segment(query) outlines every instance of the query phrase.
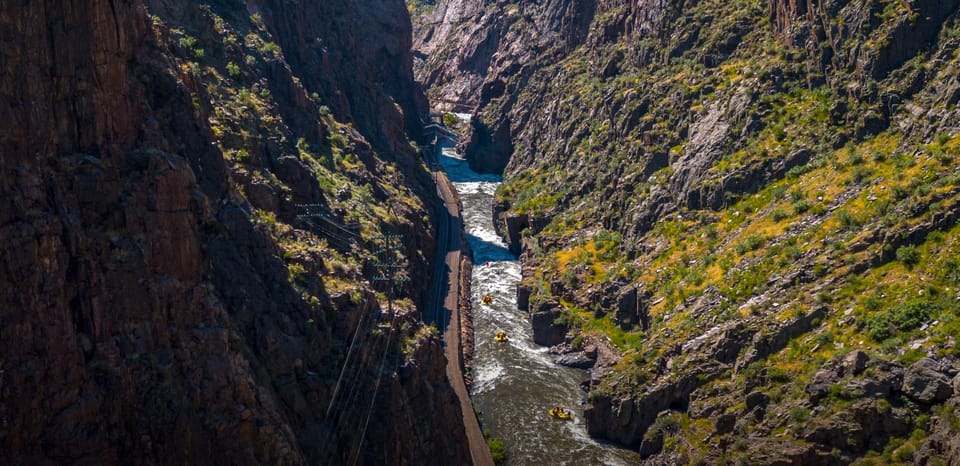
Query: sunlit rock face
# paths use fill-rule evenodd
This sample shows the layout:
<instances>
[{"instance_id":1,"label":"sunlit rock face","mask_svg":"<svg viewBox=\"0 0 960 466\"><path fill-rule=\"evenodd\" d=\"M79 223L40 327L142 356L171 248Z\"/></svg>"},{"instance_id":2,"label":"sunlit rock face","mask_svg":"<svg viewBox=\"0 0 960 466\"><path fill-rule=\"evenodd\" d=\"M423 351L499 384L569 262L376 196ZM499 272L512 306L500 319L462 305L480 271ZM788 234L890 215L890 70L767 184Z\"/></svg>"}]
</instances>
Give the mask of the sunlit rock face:
<instances>
[{"instance_id":1,"label":"sunlit rock face","mask_svg":"<svg viewBox=\"0 0 960 466\"><path fill-rule=\"evenodd\" d=\"M787 1L735 2L600 1L592 2L436 2L432 8L414 9L418 77L447 109L474 115L460 148L475 170L504 174L494 200L495 224L511 250L521 254L523 277L518 286L518 303L535 313L542 341L559 339L578 361L573 342L592 337L609 338L623 356L613 367L593 368L585 416L590 434L638 449L648 464L718 463L741 460L759 464L847 464L863 459L947 463L957 456L956 442L946 441L939 413L954 408L958 396L947 388L957 372L956 310L960 280L956 274L960 204L955 148L959 126L956 48L958 2ZM853 373L834 370L855 350L869 357L866 371Z\"/></svg>"}]
</instances>

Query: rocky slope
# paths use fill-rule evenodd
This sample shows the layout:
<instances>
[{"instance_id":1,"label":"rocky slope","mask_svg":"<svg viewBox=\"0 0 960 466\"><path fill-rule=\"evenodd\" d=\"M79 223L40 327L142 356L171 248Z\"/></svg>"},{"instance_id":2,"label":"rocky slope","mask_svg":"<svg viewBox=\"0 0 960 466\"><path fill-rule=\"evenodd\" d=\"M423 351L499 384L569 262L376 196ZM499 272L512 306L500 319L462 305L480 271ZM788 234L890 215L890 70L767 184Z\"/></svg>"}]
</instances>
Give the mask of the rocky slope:
<instances>
[{"instance_id":1,"label":"rocky slope","mask_svg":"<svg viewBox=\"0 0 960 466\"><path fill-rule=\"evenodd\" d=\"M472 136L464 149L476 167L506 171L496 210L503 234L525 261L519 301L528 308L540 342L575 351L598 334L611 340L621 357L594 367L586 418L591 434L640 449L648 464L751 462L762 464L952 464L958 462L957 423L960 316L957 253L960 246L960 184L957 97L957 2L861 0L843 1L557 1L538 4L449 0L420 8L416 44L426 55L417 73L434 94L476 105ZM486 41L486 37L504 37L503 24L511 37L559 37L518 53L520 40ZM483 50L489 62L448 55L442 44L460 51ZM584 355L565 358L578 364L597 350L588 344Z\"/></svg>"},{"instance_id":2,"label":"rocky slope","mask_svg":"<svg viewBox=\"0 0 960 466\"><path fill-rule=\"evenodd\" d=\"M506 106L516 99L514 93L527 82L533 71L562 57L585 39L594 11L594 1L572 2L564 0L552 0L523 5L505 0L468 0L464 1L438 1L435 5L423 4L413 8L416 33L414 42L416 78L427 88L432 105L441 110L469 112L480 104L490 105L491 101L503 101ZM501 172L513 150L508 124L495 129L476 120L469 140L470 164L477 171Z\"/></svg>"},{"instance_id":3,"label":"rocky slope","mask_svg":"<svg viewBox=\"0 0 960 466\"><path fill-rule=\"evenodd\" d=\"M426 210L434 190L409 138L426 106L411 76L410 23L402 2L289 1L47 0L0 4L0 77L0 240L0 463L18 464L355 464L467 463L468 459L458 404L444 376L445 360L436 334L420 324L417 311L433 240ZM387 288L370 285L378 259L405 264L391 315L385 308ZM377 236L403 234L402 242L390 248ZM377 248L397 251L393 257L373 256Z\"/></svg>"}]
</instances>

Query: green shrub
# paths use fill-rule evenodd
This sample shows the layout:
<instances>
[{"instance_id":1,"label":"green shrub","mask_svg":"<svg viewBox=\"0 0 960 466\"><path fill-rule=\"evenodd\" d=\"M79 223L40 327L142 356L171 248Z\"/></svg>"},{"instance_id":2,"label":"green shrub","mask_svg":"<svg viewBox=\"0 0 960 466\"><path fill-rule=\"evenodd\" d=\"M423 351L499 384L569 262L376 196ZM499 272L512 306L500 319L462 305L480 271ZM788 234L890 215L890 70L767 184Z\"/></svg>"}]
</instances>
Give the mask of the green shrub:
<instances>
[{"instance_id":1,"label":"green shrub","mask_svg":"<svg viewBox=\"0 0 960 466\"><path fill-rule=\"evenodd\" d=\"M839 221L844 228L849 230L857 227L860 225L860 221L852 214L845 210L837 211L837 217Z\"/></svg>"},{"instance_id":2,"label":"green shrub","mask_svg":"<svg viewBox=\"0 0 960 466\"><path fill-rule=\"evenodd\" d=\"M894 456L895 459L902 462L908 462L912 460L914 455L915 449L910 445L905 445L895 451Z\"/></svg>"},{"instance_id":3,"label":"green shrub","mask_svg":"<svg viewBox=\"0 0 960 466\"><path fill-rule=\"evenodd\" d=\"M897 260L901 262L907 269L911 269L920 261L920 253L914 245L905 245L897 249L896 254Z\"/></svg>"},{"instance_id":4,"label":"green shrub","mask_svg":"<svg viewBox=\"0 0 960 466\"><path fill-rule=\"evenodd\" d=\"M900 357L899 362L905 366L908 366L921 359L926 356L926 351L919 349L910 349Z\"/></svg>"},{"instance_id":5,"label":"green shrub","mask_svg":"<svg viewBox=\"0 0 960 466\"><path fill-rule=\"evenodd\" d=\"M487 441L488 447L490 451L495 464L500 465L505 463L507 459L507 453L506 448L504 443L501 439L497 438L492 438Z\"/></svg>"},{"instance_id":6,"label":"green shrub","mask_svg":"<svg viewBox=\"0 0 960 466\"><path fill-rule=\"evenodd\" d=\"M906 302L890 311L876 314L869 318L867 322L867 330L870 337L879 342L884 341L893 336L895 331L908 331L918 328L926 321L932 318L940 309L939 305L924 298L917 298Z\"/></svg>"},{"instance_id":7,"label":"green shrub","mask_svg":"<svg viewBox=\"0 0 960 466\"><path fill-rule=\"evenodd\" d=\"M236 161L242 164L250 163L251 157L249 153L246 149L238 149L235 154Z\"/></svg>"},{"instance_id":8,"label":"green shrub","mask_svg":"<svg viewBox=\"0 0 960 466\"><path fill-rule=\"evenodd\" d=\"M195 37L187 36L179 38L178 42L180 46L190 53L193 57L199 59L204 57L205 53L203 48L198 47L198 41Z\"/></svg>"},{"instance_id":9,"label":"green shrub","mask_svg":"<svg viewBox=\"0 0 960 466\"><path fill-rule=\"evenodd\" d=\"M955 285L960 285L960 260L953 258L947 258L944 264L944 279Z\"/></svg>"},{"instance_id":10,"label":"green shrub","mask_svg":"<svg viewBox=\"0 0 960 466\"><path fill-rule=\"evenodd\" d=\"M448 126L454 126L458 121L457 117L454 114L450 113L444 113L442 117L442 121L443 125Z\"/></svg>"},{"instance_id":11,"label":"green shrub","mask_svg":"<svg viewBox=\"0 0 960 466\"><path fill-rule=\"evenodd\" d=\"M239 66L235 63L231 61L227 63L226 67L228 74L231 78L238 78L240 75L240 71Z\"/></svg>"},{"instance_id":12,"label":"green shrub","mask_svg":"<svg viewBox=\"0 0 960 466\"><path fill-rule=\"evenodd\" d=\"M660 431L668 433L675 433L679 431L681 426L679 421L676 416L670 415L666 416L659 416L655 421L655 427L659 428Z\"/></svg>"},{"instance_id":13,"label":"green shrub","mask_svg":"<svg viewBox=\"0 0 960 466\"><path fill-rule=\"evenodd\" d=\"M887 399L883 398L876 398L876 407L878 412L885 415L891 412L892 408L891 403Z\"/></svg>"},{"instance_id":14,"label":"green shrub","mask_svg":"<svg viewBox=\"0 0 960 466\"><path fill-rule=\"evenodd\" d=\"M934 412L938 414L946 423L950 432L952 433L956 433L960 432L960 417L952 406L942 405L939 407L935 407Z\"/></svg>"},{"instance_id":15,"label":"green shrub","mask_svg":"<svg viewBox=\"0 0 960 466\"><path fill-rule=\"evenodd\" d=\"M810 411L806 408L802 406L794 406L790 411L790 419L797 423L801 423L805 422L809 419Z\"/></svg>"},{"instance_id":16,"label":"green shrub","mask_svg":"<svg viewBox=\"0 0 960 466\"><path fill-rule=\"evenodd\" d=\"M737 253L742 255L747 252L756 250L762 246L765 242L765 238L758 236L750 236L743 241L735 245L735 249Z\"/></svg>"},{"instance_id":17,"label":"green shrub","mask_svg":"<svg viewBox=\"0 0 960 466\"><path fill-rule=\"evenodd\" d=\"M778 367L774 367L767 368L766 375L768 381L772 383L776 383L780 384L789 382L792 378L790 374L786 371Z\"/></svg>"},{"instance_id":18,"label":"green shrub","mask_svg":"<svg viewBox=\"0 0 960 466\"><path fill-rule=\"evenodd\" d=\"M297 263L293 263L288 266L289 278L289 282L301 285L305 285L307 282L307 272L304 266Z\"/></svg>"},{"instance_id":19,"label":"green shrub","mask_svg":"<svg viewBox=\"0 0 960 466\"><path fill-rule=\"evenodd\" d=\"M579 334L571 340L571 345L573 348L578 350L582 348L584 337L582 334Z\"/></svg>"},{"instance_id":20,"label":"green shrub","mask_svg":"<svg viewBox=\"0 0 960 466\"><path fill-rule=\"evenodd\" d=\"M573 309L564 306L559 316L553 321L557 325L561 325L568 328L577 328L581 326L582 320L579 314Z\"/></svg>"},{"instance_id":21,"label":"green shrub","mask_svg":"<svg viewBox=\"0 0 960 466\"><path fill-rule=\"evenodd\" d=\"M764 370L764 363L761 361L754 361L747 366L743 369L742 374L745 380L754 381L758 381L763 374Z\"/></svg>"},{"instance_id":22,"label":"green shrub","mask_svg":"<svg viewBox=\"0 0 960 466\"><path fill-rule=\"evenodd\" d=\"M258 50L261 54L266 56L269 58L278 56L280 51L280 47L276 43L272 42L263 42Z\"/></svg>"},{"instance_id":23,"label":"green shrub","mask_svg":"<svg viewBox=\"0 0 960 466\"><path fill-rule=\"evenodd\" d=\"M895 200L903 200L909 195L909 191L907 187L903 185L892 185L891 190L892 194Z\"/></svg>"},{"instance_id":24,"label":"green shrub","mask_svg":"<svg viewBox=\"0 0 960 466\"><path fill-rule=\"evenodd\" d=\"M852 179L855 184L858 184L862 182L873 174L873 171L869 168L862 166L856 166L852 173Z\"/></svg>"}]
</instances>

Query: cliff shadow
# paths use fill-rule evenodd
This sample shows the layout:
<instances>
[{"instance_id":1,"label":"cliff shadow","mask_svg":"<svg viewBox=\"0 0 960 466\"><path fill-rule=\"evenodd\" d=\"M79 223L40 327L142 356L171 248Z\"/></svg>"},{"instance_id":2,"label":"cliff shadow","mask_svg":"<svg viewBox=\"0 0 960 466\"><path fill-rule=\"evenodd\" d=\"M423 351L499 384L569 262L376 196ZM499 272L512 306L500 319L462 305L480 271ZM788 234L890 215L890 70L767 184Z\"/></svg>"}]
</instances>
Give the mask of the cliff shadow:
<instances>
[{"instance_id":1,"label":"cliff shadow","mask_svg":"<svg viewBox=\"0 0 960 466\"><path fill-rule=\"evenodd\" d=\"M439 162L450 181L455 183L482 182L498 183L502 181L502 176L497 174L481 173L472 170L467 160L453 155L448 151L444 151L439 157Z\"/></svg>"},{"instance_id":2,"label":"cliff shadow","mask_svg":"<svg viewBox=\"0 0 960 466\"><path fill-rule=\"evenodd\" d=\"M469 233L464 233L473 254L474 259L474 263L478 264L488 262L511 261L517 260L517 258L505 245L490 241Z\"/></svg>"}]
</instances>

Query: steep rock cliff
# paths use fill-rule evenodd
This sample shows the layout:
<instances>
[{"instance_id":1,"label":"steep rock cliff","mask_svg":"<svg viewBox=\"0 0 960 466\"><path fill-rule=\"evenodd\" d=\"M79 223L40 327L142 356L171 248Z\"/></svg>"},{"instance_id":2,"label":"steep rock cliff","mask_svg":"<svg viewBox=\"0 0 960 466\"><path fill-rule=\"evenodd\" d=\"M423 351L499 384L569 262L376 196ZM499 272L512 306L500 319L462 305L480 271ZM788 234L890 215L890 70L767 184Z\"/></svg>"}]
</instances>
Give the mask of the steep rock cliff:
<instances>
[{"instance_id":1,"label":"steep rock cliff","mask_svg":"<svg viewBox=\"0 0 960 466\"><path fill-rule=\"evenodd\" d=\"M414 43L416 55L415 68L418 80L426 87L432 104L441 110L467 111L496 102L498 109L487 114L507 115L517 94L534 72L546 63L552 63L582 43L595 13L595 0L575 2L560 0L532 3L475 0L461 1L441 1L432 7L415 10L416 33ZM504 169L513 151L511 125L507 122L494 128L485 119L473 119L468 138L463 148L473 169L488 172L499 172Z\"/></svg>"},{"instance_id":2,"label":"steep rock cliff","mask_svg":"<svg viewBox=\"0 0 960 466\"><path fill-rule=\"evenodd\" d=\"M532 59L502 83L503 93L481 97L477 88L457 95L476 95L475 130L464 151L494 170L505 163L505 182L497 195L498 224L514 250L522 251L524 278L518 293L529 309L565 313L570 340L579 333L606 333L624 357L614 366L594 369L585 417L591 434L640 449L649 464L752 462L760 464L816 464L948 462L957 448L943 438L944 420L953 419L957 392L945 388L958 369L956 252L960 246L957 129L957 3L921 1L812 1L678 2L609 0L590 4L586 37L571 35L558 40L573 46ZM511 24L518 38L526 24L537 24L538 7L519 4L516 11L529 22ZM433 11L454 10L465 1L438 2ZM488 24L512 23L505 10ZM432 82L418 73L436 90L455 80Z\"/></svg>"},{"instance_id":3,"label":"steep rock cliff","mask_svg":"<svg viewBox=\"0 0 960 466\"><path fill-rule=\"evenodd\" d=\"M0 35L3 39L0 92L0 226L0 456L4 464L353 464L411 464L468 462L458 405L445 379L440 342L418 323L416 308L432 243L424 213L433 190L406 134L417 126L424 102L412 80L409 25L402 2L375 2L358 9L344 2L97 0L73 1L6 2L0 8ZM406 265L406 284L389 315L369 282L372 240L378 234L405 234L395 259Z\"/></svg>"}]
</instances>

